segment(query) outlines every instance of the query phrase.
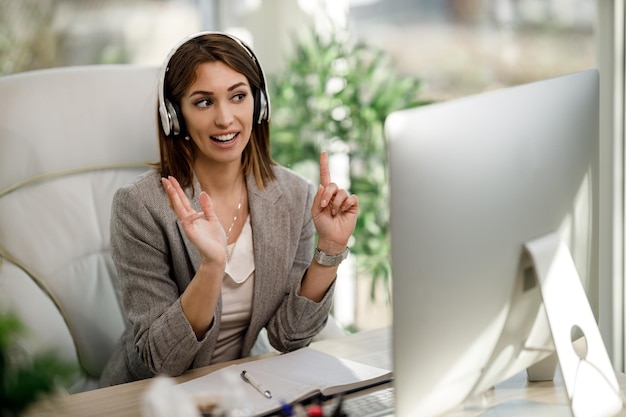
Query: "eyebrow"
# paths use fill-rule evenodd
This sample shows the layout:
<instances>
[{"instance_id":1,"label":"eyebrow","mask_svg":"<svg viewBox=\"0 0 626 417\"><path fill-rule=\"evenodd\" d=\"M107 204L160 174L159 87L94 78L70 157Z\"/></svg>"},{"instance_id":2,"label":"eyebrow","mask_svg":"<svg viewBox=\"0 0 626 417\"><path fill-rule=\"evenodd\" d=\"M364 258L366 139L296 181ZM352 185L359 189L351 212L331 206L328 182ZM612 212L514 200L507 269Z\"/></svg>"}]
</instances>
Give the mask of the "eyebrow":
<instances>
[{"instance_id":1,"label":"eyebrow","mask_svg":"<svg viewBox=\"0 0 626 417\"><path fill-rule=\"evenodd\" d=\"M192 97L196 95L210 95L208 96L214 95L214 93L210 91L208 91L198 90L193 92L188 96ZM248 86L248 84L244 82L240 82L231 86L226 90L230 92L242 86Z\"/></svg>"}]
</instances>

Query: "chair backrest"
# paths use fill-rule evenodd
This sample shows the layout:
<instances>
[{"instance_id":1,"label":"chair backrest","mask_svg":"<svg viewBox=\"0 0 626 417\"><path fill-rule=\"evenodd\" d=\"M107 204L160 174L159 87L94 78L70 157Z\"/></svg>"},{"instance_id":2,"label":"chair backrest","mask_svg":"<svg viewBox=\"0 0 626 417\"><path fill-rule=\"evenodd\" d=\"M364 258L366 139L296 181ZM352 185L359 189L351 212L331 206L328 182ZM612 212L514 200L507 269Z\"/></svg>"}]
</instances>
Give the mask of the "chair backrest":
<instances>
[{"instance_id":1,"label":"chair backrest","mask_svg":"<svg viewBox=\"0 0 626 417\"><path fill-rule=\"evenodd\" d=\"M42 70L0 77L0 307L17 312L32 336L29 348L35 351L52 348L60 352L62 356L79 364L84 378L77 382L74 391L93 388L125 324L116 284L116 272L110 256L109 220L112 196L120 186L131 181L148 168L146 163L158 160L156 97L158 68L129 65L103 65Z\"/></svg>"}]
</instances>

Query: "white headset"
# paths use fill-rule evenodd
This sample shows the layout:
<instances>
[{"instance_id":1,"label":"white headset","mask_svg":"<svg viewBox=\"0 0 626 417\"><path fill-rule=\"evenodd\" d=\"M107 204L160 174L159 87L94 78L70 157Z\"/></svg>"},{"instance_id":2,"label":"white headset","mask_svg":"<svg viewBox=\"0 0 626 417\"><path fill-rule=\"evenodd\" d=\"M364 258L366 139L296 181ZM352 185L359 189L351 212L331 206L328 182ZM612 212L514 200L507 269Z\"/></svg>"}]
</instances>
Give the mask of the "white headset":
<instances>
[{"instance_id":1,"label":"white headset","mask_svg":"<svg viewBox=\"0 0 626 417\"><path fill-rule=\"evenodd\" d=\"M172 49L166 57L160 71L158 87L158 109L162 127L166 136L177 136L181 134L181 119L182 115L178 115L175 107L165 96L164 86L165 76L169 68L169 62L178 49L184 44L190 40L209 34L217 34L225 36L231 39L241 46L255 63L260 73L262 81L262 87L259 92L258 103L255 96L255 115L258 110L257 124L265 120L270 121L270 110L269 95L267 89L267 84L264 72L257 58L252 49L239 39L231 35L225 33L212 31L203 31L188 36L179 41Z\"/></svg>"}]
</instances>

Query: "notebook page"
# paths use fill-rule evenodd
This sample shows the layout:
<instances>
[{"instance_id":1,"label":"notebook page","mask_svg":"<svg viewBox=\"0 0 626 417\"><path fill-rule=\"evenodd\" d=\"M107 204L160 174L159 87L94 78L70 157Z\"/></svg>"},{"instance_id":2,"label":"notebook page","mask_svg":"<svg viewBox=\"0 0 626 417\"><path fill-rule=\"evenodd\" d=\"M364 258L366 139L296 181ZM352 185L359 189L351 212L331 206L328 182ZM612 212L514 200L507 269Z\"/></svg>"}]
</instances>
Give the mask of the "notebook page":
<instances>
[{"instance_id":1,"label":"notebook page","mask_svg":"<svg viewBox=\"0 0 626 417\"><path fill-rule=\"evenodd\" d=\"M312 389L309 385L285 379L262 370L252 370L244 364L228 366L217 371L195 379L177 385L194 398L200 398L212 393L220 402L227 401L230 395L238 398L239 405L248 409L255 415L263 415L280 409L282 403L289 403L301 400L315 394L318 390ZM253 378L262 383L264 389L272 392L272 398L267 398L260 393L251 385L243 381L240 376L243 370L248 371Z\"/></svg>"},{"instance_id":2,"label":"notebook page","mask_svg":"<svg viewBox=\"0 0 626 417\"><path fill-rule=\"evenodd\" d=\"M319 391L325 395L329 395L391 379L391 371L345 359L317 351L309 347L305 347L295 351L257 361L250 362L246 365L248 369L266 370L271 372L273 376L303 383Z\"/></svg>"}]
</instances>

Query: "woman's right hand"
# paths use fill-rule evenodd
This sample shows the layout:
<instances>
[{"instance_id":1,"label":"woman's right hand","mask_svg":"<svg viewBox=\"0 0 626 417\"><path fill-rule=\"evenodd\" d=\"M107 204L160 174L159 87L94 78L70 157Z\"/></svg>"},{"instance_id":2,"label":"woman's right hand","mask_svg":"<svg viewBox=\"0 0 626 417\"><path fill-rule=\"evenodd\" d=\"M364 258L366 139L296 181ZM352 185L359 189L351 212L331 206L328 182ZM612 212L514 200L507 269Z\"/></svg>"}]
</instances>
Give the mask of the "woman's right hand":
<instances>
[{"instance_id":1,"label":"woman's right hand","mask_svg":"<svg viewBox=\"0 0 626 417\"><path fill-rule=\"evenodd\" d=\"M204 264L218 264L224 266L226 265L227 242L225 233L216 215L209 195L204 191L199 194L199 201L203 212L198 212L193 208L179 183L173 176L166 178L162 178L162 183L168 196L170 205L175 212L180 222L187 237L194 245L198 251Z\"/></svg>"}]
</instances>

